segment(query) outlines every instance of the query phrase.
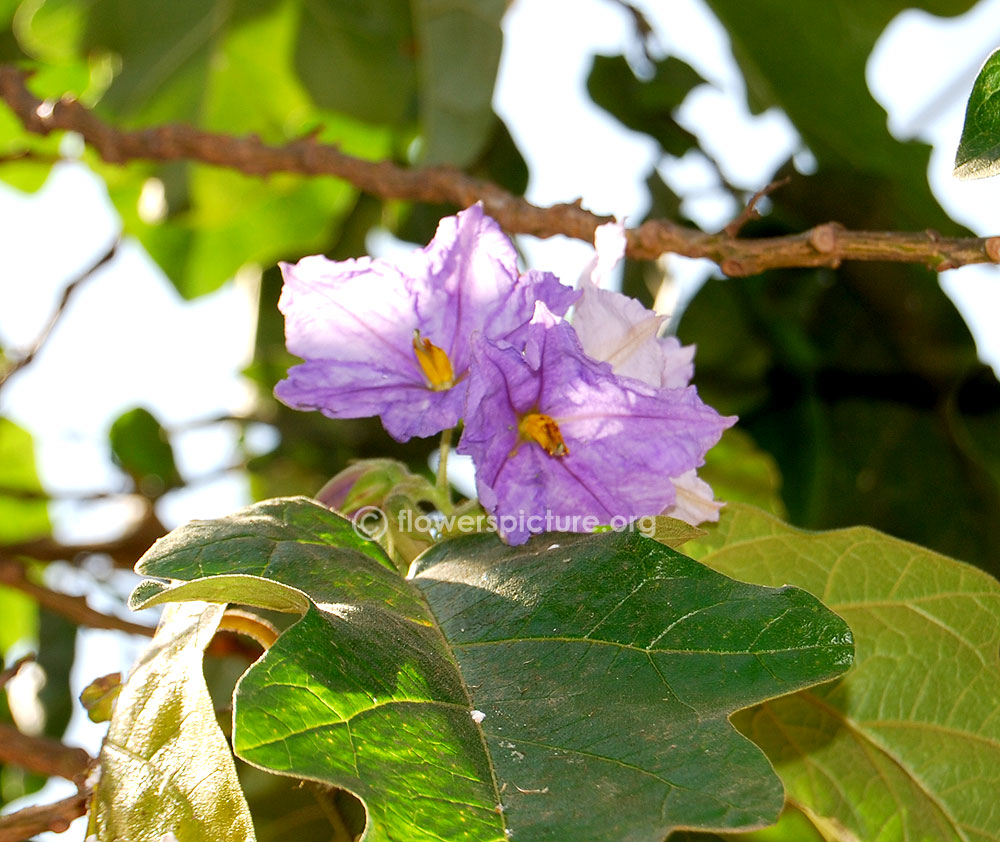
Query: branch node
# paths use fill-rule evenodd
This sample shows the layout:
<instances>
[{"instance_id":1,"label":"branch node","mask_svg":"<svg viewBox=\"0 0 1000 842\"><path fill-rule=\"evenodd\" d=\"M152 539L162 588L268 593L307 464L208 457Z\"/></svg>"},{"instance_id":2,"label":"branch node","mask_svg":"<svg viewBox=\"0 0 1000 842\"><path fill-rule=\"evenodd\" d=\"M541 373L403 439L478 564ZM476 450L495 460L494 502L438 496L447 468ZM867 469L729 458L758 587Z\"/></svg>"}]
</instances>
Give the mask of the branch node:
<instances>
[{"instance_id":1,"label":"branch node","mask_svg":"<svg viewBox=\"0 0 1000 842\"><path fill-rule=\"evenodd\" d=\"M934 267L935 271L942 272L957 268L958 264L949 259L945 258Z\"/></svg>"},{"instance_id":2,"label":"branch node","mask_svg":"<svg viewBox=\"0 0 1000 842\"><path fill-rule=\"evenodd\" d=\"M757 206L761 199L790 182L790 177L785 177L771 182L761 189L754 193L745 207L722 231L730 238L735 238L743 226L753 219L758 219L760 215Z\"/></svg>"},{"instance_id":3,"label":"branch node","mask_svg":"<svg viewBox=\"0 0 1000 842\"><path fill-rule=\"evenodd\" d=\"M808 241L812 248L819 253L824 254L829 254L835 251L836 245L837 226L833 223L828 223L814 227L808 235Z\"/></svg>"},{"instance_id":4,"label":"branch node","mask_svg":"<svg viewBox=\"0 0 1000 842\"><path fill-rule=\"evenodd\" d=\"M728 277L741 277L750 274L745 267L742 262L734 258L725 258L720 264L721 271Z\"/></svg>"},{"instance_id":5,"label":"branch node","mask_svg":"<svg viewBox=\"0 0 1000 842\"><path fill-rule=\"evenodd\" d=\"M996 236L986 238L984 245L985 252L992 262L996 263L1000 263L1000 237Z\"/></svg>"}]
</instances>

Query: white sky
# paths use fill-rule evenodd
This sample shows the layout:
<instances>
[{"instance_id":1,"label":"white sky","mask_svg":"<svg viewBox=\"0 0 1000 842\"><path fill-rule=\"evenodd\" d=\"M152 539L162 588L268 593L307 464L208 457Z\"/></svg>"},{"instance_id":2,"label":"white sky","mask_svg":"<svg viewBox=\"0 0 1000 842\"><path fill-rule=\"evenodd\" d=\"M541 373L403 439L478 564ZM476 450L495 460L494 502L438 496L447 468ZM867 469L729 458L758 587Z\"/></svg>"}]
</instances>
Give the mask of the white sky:
<instances>
[{"instance_id":1,"label":"white sky","mask_svg":"<svg viewBox=\"0 0 1000 842\"><path fill-rule=\"evenodd\" d=\"M119 487L120 479L108 460L106 434L112 420L125 410L141 403L169 425L182 425L245 408L249 395L236 374L249 358L254 305L245 288L231 283L215 294L185 304L141 249L133 243L75 296L66 315L35 364L9 382L0 395L0 412L35 433L42 476L50 489L97 490ZM631 27L621 8L604 0L516 0L505 19L505 48L495 102L532 168L528 199L542 205L582 198L589 210L635 220L646 209L642 181L657 155L653 141L626 130L588 101L584 80L592 53L618 54L631 45ZM920 12L902 15L879 44L868 70L871 87L890 112L890 126L935 143L930 180L949 213L981 234L1000 233L997 205L1000 179L956 183L950 175L967 93L980 61L1000 39L1000 0L985 0L965 20L940 22ZM0 185L0 226L5 267L0 279L0 343L12 354L29 347L48 317L66 281L104 252L118 226L99 182L81 167L61 165L43 191L26 197ZM715 86L697 89L681 109L682 120L722 162L734 183L756 190L799 143L785 118L776 112L752 118L742 103L742 82L729 54L727 36L698 0L641 1L668 51L691 62ZM995 267L968 267L948 273L942 281L974 329L982 356L1000 369L1000 271ZM229 512L250 499L245 480L231 475L170 496L160 514L168 525ZM685 209L707 225L721 227L736 211L694 156L662 171L673 187L700 193ZM181 436L174 442L182 470L188 479L214 473L234 458L235 431L219 425ZM114 532L129 511L118 503L58 506L56 513L59 535L83 541ZM522 238L530 264L572 281L591 257L589 245L560 238L544 241ZM75 693L94 675L129 665L135 648L125 644L117 651L101 636L101 664L90 674L73 675ZM711 269L700 262L673 258L670 266L691 284ZM104 729L84 726L78 718L72 736L95 752ZM958 84L931 120L915 126L922 110L957 78Z\"/></svg>"}]
</instances>

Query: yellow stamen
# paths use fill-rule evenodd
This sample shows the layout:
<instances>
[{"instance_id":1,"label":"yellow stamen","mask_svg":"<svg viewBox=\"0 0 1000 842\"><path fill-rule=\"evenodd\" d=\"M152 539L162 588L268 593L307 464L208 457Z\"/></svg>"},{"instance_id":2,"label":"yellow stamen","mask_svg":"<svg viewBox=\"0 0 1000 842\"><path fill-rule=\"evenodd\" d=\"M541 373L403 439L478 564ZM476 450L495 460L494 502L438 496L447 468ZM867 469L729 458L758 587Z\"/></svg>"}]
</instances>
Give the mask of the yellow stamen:
<instances>
[{"instance_id":1,"label":"yellow stamen","mask_svg":"<svg viewBox=\"0 0 1000 842\"><path fill-rule=\"evenodd\" d=\"M427 339L420 336L419 330L414 330L413 347L416 358L431 390L436 391L444 391L450 389L454 384L454 373L449 359L445 351L433 344Z\"/></svg>"},{"instance_id":2,"label":"yellow stamen","mask_svg":"<svg viewBox=\"0 0 1000 842\"><path fill-rule=\"evenodd\" d=\"M557 423L552 417L539 413L529 413L521 418L519 425L519 432L523 438L535 441L551 456L560 457L566 456L569 452Z\"/></svg>"}]
</instances>

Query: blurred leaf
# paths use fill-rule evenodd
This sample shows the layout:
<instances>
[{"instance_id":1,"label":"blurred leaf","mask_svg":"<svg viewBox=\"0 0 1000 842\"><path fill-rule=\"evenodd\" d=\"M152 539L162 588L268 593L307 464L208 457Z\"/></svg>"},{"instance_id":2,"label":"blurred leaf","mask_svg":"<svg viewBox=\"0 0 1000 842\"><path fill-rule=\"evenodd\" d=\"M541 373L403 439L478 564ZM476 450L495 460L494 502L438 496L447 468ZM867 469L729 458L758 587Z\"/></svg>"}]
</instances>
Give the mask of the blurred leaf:
<instances>
[{"instance_id":1,"label":"blurred leaf","mask_svg":"<svg viewBox=\"0 0 1000 842\"><path fill-rule=\"evenodd\" d=\"M112 455L115 461L132 479L138 492L151 499L156 499L166 491L182 485L183 481L176 467L168 433L148 410L140 407L125 412L114 421L108 433Z\"/></svg>"},{"instance_id":2,"label":"blurred leaf","mask_svg":"<svg viewBox=\"0 0 1000 842\"><path fill-rule=\"evenodd\" d=\"M363 3L332 3L321 0L303 0L301 18L295 48L295 70L317 105L375 123L397 124L416 118L416 97L417 73L414 59L417 48L411 20L409 0L369 0Z\"/></svg>"},{"instance_id":3,"label":"blurred leaf","mask_svg":"<svg viewBox=\"0 0 1000 842\"><path fill-rule=\"evenodd\" d=\"M201 670L203 651L211 640L225 607L188 604L167 607L152 643L140 659L122 690L100 756L101 776L93 798L88 832L102 842L122 839L131 842L160 842L168 832L180 839L210 839L214 842L253 842L254 833L249 811L240 789L230 748L218 725Z\"/></svg>"},{"instance_id":4,"label":"blurred leaf","mask_svg":"<svg viewBox=\"0 0 1000 842\"><path fill-rule=\"evenodd\" d=\"M28 640L36 640L38 636L38 607L35 601L21 591L5 586L0 586L0 617L4 618L0 626L0 659L5 658L11 647L20 642Z\"/></svg>"},{"instance_id":5,"label":"blurred leaf","mask_svg":"<svg viewBox=\"0 0 1000 842\"><path fill-rule=\"evenodd\" d=\"M831 528L860 522L978 564L991 571L1000 571L1000 471L990 471L982 442L991 441L1000 427L1000 390L992 373L980 366L969 332L931 274L889 266L875 268L850 266L832 276L826 272L775 272L751 278L707 283L685 313L678 329L683 342L698 344L697 385L705 399L724 413L739 413L740 427L777 460L782 480L781 493L792 523L809 528ZM975 406L967 421L962 410Z\"/></svg>"},{"instance_id":6,"label":"blurred leaf","mask_svg":"<svg viewBox=\"0 0 1000 842\"><path fill-rule=\"evenodd\" d=\"M421 163L467 166L478 158L498 122L490 106L502 43L500 23L505 7L503 0L459 0L445 5L428 0L377 0L363 4L325 3L320 0L304 0L295 54L295 69L318 105L370 122L402 127L419 120L422 136Z\"/></svg>"},{"instance_id":7,"label":"blurred leaf","mask_svg":"<svg viewBox=\"0 0 1000 842\"><path fill-rule=\"evenodd\" d=\"M679 59L672 57L655 62L653 76L647 80L637 78L624 56L595 55L587 82L588 92L595 103L610 113L630 129L651 135L667 154L679 157L697 146L697 139L674 120L673 113L681 104L692 89L705 81L694 69Z\"/></svg>"},{"instance_id":8,"label":"blurred leaf","mask_svg":"<svg viewBox=\"0 0 1000 842\"><path fill-rule=\"evenodd\" d=\"M88 162L108 183L110 196L122 217L126 232L137 236L184 297L191 298L214 290L248 264L267 266L278 260L321 250L335 233L339 222L355 203L357 192L343 180L280 175L262 179L214 167L192 164L157 166L134 162L126 167L110 167L88 152ZM196 113L187 118L201 127L232 134L253 133L272 143L282 143L311 132L321 142L338 144L346 153L374 159L386 157L394 141L390 130L370 126L348 116L317 110L292 70L291 57L299 25L299 5L290 1L244 3L204 48L211 57L190 96L198 95ZM130 84L139 84L145 68L141 65L132 72ZM163 197L159 207L147 199L158 192ZM171 94L160 91L156 98L169 103ZM111 108L119 105L111 90L108 95ZM129 73L127 60L116 84Z\"/></svg>"},{"instance_id":9,"label":"blurred leaf","mask_svg":"<svg viewBox=\"0 0 1000 842\"><path fill-rule=\"evenodd\" d=\"M75 699L70 686L70 676L75 659L78 628L76 624L56 613L43 608L39 612L39 635L36 661L45 672L45 682L38 694L38 701L45 714L45 733L52 738L61 739L69 724L75 704Z\"/></svg>"},{"instance_id":10,"label":"blurred leaf","mask_svg":"<svg viewBox=\"0 0 1000 842\"><path fill-rule=\"evenodd\" d=\"M84 5L87 26L82 41L83 51L111 51L121 57L121 69L99 106L117 122L151 124L169 122L197 123L206 90L205 82L219 56L219 50L229 32L253 17L271 9L278 0L243 0L235 4L218 0L175 0L167 7L153 0L92 0Z\"/></svg>"},{"instance_id":11,"label":"blurred leaf","mask_svg":"<svg viewBox=\"0 0 1000 842\"><path fill-rule=\"evenodd\" d=\"M954 176L964 179L981 178L996 175L1000 170L1000 50L996 50L987 58L976 79L969 97L962 134L956 156Z\"/></svg>"},{"instance_id":12,"label":"blurred leaf","mask_svg":"<svg viewBox=\"0 0 1000 842\"><path fill-rule=\"evenodd\" d=\"M735 738L726 718L733 709L838 675L851 660L850 632L842 622L801 590L752 588L715 575L671 549L634 533L543 536L523 547L509 548L492 535L468 536L440 543L414 563L410 583L388 572L375 544L360 545L348 521L302 498L262 502L222 520L184 526L154 546L136 567L143 574L190 582L141 584L129 602L135 607L182 599L233 601L302 615L239 681L234 704L234 747L241 757L266 769L350 788L367 804L369 838L498 840L507 828L527 838L605 839L627 809L630 839L658 840L674 826L738 827L769 822L781 805L781 794L753 746ZM579 792L588 792L588 810L579 811Z\"/></svg>"},{"instance_id":13,"label":"blurred leaf","mask_svg":"<svg viewBox=\"0 0 1000 842\"><path fill-rule=\"evenodd\" d=\"M899 143L888 133L885 111L873 100L866 83L866 67L873 47L890 20L913 4L905 0L842 0L836 3L801 3L796 0L760 0L749 15L743 0L707 0L709 5L727 29L735 56L745 77L750 105L756 113L776 105L784 110L815 156L821 168L844 169L880 178L884 195L879 198L895 207L897 230L930 228L957 233L963 230L946 215L932 194L926 178L930 149L925 143ZM937 15L957 15L970 9L975 0L927 0L920 8Z\"/></svg>"},{"instance_id":14,"label":"blurred leaf","mask_svg":"<svg viewBox=\"0 0 1000 842\"><path fill-rule=\"evenodd\" d=\"M13 19L20 0L0 0L0 62L11 63L19 61L26 58L13 31Z\"/></svg>"},{"instance_id":15,"label":"blurred leaf","mask_svg":"<svg viewBox=\"0 0 1000 842\"><path fill-rule=\"evenodd\" d=\"M791 583L819 596L850 623L858 647L854 666L842 679L749 709L733 718L738 727L768 753L790 796L820 817L838 821L859 839L1000 840L1000 804L994 796L1000 781L1000 583L975 568L862 527L821 534L802 533L753 508L735 503L724 510L719 524L689 548L702 562L723 573L762 584Z\"/></svg>"},{"instance_id":16,"label":"blurred leaf","mask_svg":"<svg viewBox=\"0 0 1000 842\"><path fill-rule=\"evenodd\" d=\"M121 672L116 672L95 679L83 689L79 697L80 702L87 711L88 717L92 722L98 723L108 721L112 718L115 703L123 686Z\"/></svg>"},{"instance_id":17,"label":"blurred leaf","mask_svg":"<svg viewBox=\"0 0 1000 842\"><path fill-rule=\"evenodd\" d=\"M725 430L721 439L706 455L706 464L698 470L698 476L711 485L717 500L749 503L780 517L785 517L785 507L781 495L781 474L772 456L755 445L752 438L738 427Z\"/></svg>"},{"instance_id":18,"label":"blurred leaf","mask_svg":"<svg viewBox=\"0 0 1000 842\"><path fill-rule=\"evenodd\" d=\"M33 440L29 432L8 419L0 417L0 545L26 541L47 535L50 527L46 499L36 470Z\"/></svg>"},{"instance_id":19,"label":"blurred leaf","mask_svg":"<svg viewBox=\"0 0 1000 842\"><path fill-rule=\"evenodd\" d=\"M44 138L25 131L20 121L9 108L5 102L0 102L0 155L7 159L0 163L0 178L5 183L23 192L35 192L43 186L48 177L54 159L58 156L58 148L59 138L52 136Z\"/></svg>"},{"instance_id":20,"label":"blurred leaf","mask_svg":"<svg viewBox=\"0 0 1000 842\"><path fill-rule=\"evenodd\" d=\"M523 195L527 188L529 175L527 165L503 121L496 118L490 138L478 158L465 166L466 172L502 187L516 195ZM463 209L454 204L414 202L410 203L394 203L395 212L392 229L396 237L407 242L421 244L429 242L434 236L439 222L443 217L454 214ZM354 253L342 255L355 257L365 253L365 249L361 248Z\"/></svg>"},{"instance_id":21,"label":"blurred leaf","mask_svg":"<svg viewBox=\"0 0 1000 842\"><path fill-rule=\"evenodd\" d=\"M410 0L416 37L418 92L424 148L421 163L429 165L444 164L465 167L478 159L493 133L497 120L493 113L491 103L502 46L501 22L506 6L505 0L456 0L443 4L434 0Z\"/></svg>"}]
</instances>

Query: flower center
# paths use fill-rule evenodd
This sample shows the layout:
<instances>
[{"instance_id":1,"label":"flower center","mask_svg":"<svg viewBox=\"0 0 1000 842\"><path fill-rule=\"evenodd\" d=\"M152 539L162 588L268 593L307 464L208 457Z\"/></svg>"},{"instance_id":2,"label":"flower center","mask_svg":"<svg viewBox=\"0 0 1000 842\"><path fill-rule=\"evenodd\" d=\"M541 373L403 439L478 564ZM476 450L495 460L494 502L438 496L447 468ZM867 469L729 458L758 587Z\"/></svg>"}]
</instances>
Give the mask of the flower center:
<instances>
[{"instance_id":1,"label":"flower center","mask_svg":"<svg viewBox=\"0 0 1000 842\"><path fill-rule=\"evenodd\" d=\"M541 413L528 413L521 418L518 429L522 438L533 441L540 445L550 456L561 457L568 455L569 451L564 441L558 425L552 417Z\"/></svg>"},{"instance_id":2,"label":"flower center","mask_svg":"<svg viewBox=\"0 0 1000 842\"><path fill-rule=\"evenodd\" d=\"M419 330L414 330L413 347L416 359L427 381L429 388L434 391L444 391L454 387L454 373L449 359L445 351L421 336Z\"/></svg>"}]
</instances>

